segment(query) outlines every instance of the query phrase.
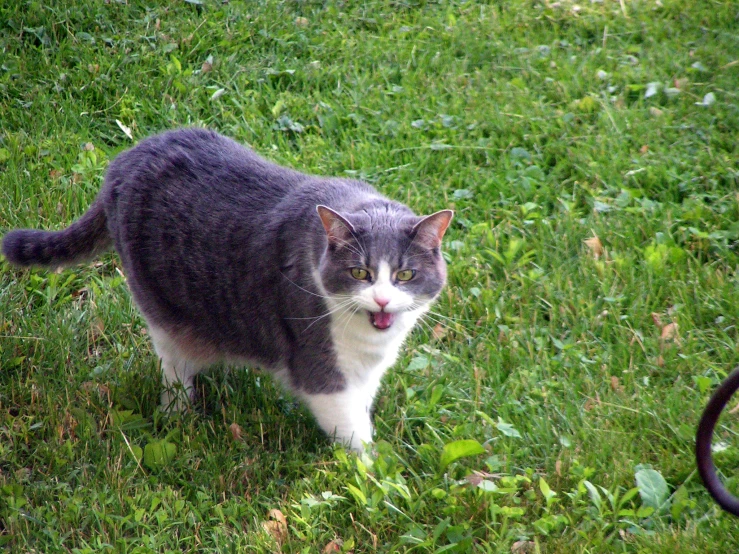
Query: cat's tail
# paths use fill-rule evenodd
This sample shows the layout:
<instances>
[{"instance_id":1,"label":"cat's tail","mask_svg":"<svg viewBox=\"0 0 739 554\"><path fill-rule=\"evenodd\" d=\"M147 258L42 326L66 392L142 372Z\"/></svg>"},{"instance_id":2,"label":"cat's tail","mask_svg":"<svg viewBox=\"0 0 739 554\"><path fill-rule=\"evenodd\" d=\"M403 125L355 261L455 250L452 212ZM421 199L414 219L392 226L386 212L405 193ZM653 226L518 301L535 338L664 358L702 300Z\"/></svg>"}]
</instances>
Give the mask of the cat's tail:
<instances>
[{"instance_id":1,"label":"cat's tail","mask_svg":"<svg viewBox=\"0 0 739 554\"><path fill-rule=\"evenodd\" d=\"M66 229L57 232L26 229L17 229L6 234L2 242L2 252L9 262L16 265L25 266L34 265L52 267L68 266L94 257L111 246L112 240L107 227L107 219L102 202L97 199L83 216Z\"/></svg>"}]
</instances>

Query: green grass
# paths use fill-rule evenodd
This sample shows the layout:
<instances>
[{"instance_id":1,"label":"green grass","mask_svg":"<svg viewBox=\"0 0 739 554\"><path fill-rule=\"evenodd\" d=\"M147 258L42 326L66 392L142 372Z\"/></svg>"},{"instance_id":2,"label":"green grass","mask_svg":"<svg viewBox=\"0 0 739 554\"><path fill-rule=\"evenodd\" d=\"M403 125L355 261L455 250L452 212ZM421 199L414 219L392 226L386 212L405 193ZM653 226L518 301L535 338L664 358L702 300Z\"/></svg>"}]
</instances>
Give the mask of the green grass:
<instances>
[{"instance_id":1,"label":"green grass","mask_svg":"<svg viewBox=\"0 0 739 554\"><path fill-rule=\"evenodd\" d=\"M169 2L11 1L0 8L0 232L19 226L62 228L84 211L99 188L109 159L133 144L116 122L130 128L135 140L181 125L206 125L250 145L274 161L313 173L359 176L422 213L452 206L458 214L446 239L450 283L428 325L415 332L400 361L385 379L376 407L377 452L372 461L332 447L305 412L261 374L212 372L200 380L204 404L191 414L166 419L157 412L159 381L155 356L112 253L96 263L57 273L0 266L0 541L13 552L320 552L337 538L338 552L735 552L739 546L736 521L715 508L694 472L693 431L709 392L737 363L739 304L739 145L739 27L735 2L662 0L583 2L510 1L484 5L468 2ZM719 435L727 447L717 457L731 483L737 483L736 416L725 416ZM668 489L650 496L644 483L636 490L636 474ZM598 236L606 251L596 260L584 240ZM668 323L678 323L677 336L660 338ZM234 422L243 430L237 441L229 428ZM647 98L650 82L663 84ZM716 102L698 106L709 92Z\"/></svg>"}]
</instances>

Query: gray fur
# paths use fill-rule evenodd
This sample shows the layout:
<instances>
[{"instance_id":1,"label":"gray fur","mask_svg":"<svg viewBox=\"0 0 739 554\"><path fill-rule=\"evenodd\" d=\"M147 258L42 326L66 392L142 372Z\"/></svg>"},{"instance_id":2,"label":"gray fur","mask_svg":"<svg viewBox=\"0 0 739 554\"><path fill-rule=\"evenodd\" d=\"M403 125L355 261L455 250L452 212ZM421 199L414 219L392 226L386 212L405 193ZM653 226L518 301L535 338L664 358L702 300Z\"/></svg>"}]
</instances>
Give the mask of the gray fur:
<instances>
[{"instance_id":1,"label":"gray fur","mask_svg":"<svg viewBox=\"0 0 739 554\"><path fill-rule=\"evenodd\" d=\"M6 235L2 247L7 260L19 265L64 266L93 256L112 244L120 256L132 295L148 323L189 346L194 356L210 360L245 360L275 371L287 369L291 387L308 394L340 392L345 384L332 346L324 292L343 295L366 284L350 276L348 269L359 264L370 268L383 256L397 269L412 263L418 275L404 287L420 300L429 303L443 287L446 274L438 243L449 218L435 235L434 222L414 215L408 207L385 198L367 184L354 180L309 176L265 161L252 151L210 130L182 129L149 138L117 157L109 166L104 185L89 211L69 228L59 232L16 230ZM343 238L330 241L315 208L319 205L329 206L345 223L335 230Z\"/></svg>"}]
</instances>

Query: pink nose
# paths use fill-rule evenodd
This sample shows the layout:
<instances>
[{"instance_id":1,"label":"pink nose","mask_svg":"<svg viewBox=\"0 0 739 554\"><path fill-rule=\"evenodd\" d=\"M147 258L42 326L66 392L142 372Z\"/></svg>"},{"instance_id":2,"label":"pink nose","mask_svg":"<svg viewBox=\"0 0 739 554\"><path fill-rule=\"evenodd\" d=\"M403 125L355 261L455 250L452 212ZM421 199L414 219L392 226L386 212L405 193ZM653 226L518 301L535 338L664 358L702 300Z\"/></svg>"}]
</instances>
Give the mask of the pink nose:
<instances>
[{"instance_id":1,"label":"pink nose","mask_svg":"<svg viewBox=\"0 0 739 554\"><path fill-rule=\"evenodd\" d=\"M375 297L374 300L380 307L382 309L384 309L387 304L389 303L389 299L379 297Z\"/></svg>"}]
</instances>

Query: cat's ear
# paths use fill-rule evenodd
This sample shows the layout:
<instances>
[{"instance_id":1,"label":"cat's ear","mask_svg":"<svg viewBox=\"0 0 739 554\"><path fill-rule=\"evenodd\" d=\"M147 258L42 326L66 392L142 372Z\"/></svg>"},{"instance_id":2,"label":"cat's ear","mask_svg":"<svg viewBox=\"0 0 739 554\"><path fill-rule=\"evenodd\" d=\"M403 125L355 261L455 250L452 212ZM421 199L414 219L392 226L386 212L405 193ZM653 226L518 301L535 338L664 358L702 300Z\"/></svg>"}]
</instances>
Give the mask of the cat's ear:
<instances>
[{"instance_id":1,"label":"cat's ear","mask_svg":"<svg viewBox=\"0 0 739 554\"><path fill-rule=\"evenodd\" d=\"M445 209L425 217L415 224L412 230L414 236L414 240L431 249L439 247L444 234L450 223L454 214L453 210Z\"/></svg>"},{"instance_id":2,"label":"cat's ear","mask_svg":"<svg viewBox=\"0 0 739 554\"><path fill-rule=\"evenodd\" d=\"M340 244L345 243L351 239L355 230L351 223L338 213L327 206L317 205L316 209L324 227L330 244Z\"/></svg>"}]
</instances>

